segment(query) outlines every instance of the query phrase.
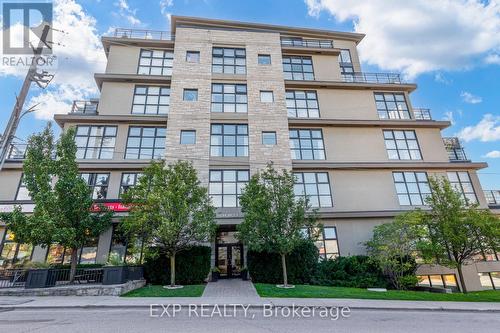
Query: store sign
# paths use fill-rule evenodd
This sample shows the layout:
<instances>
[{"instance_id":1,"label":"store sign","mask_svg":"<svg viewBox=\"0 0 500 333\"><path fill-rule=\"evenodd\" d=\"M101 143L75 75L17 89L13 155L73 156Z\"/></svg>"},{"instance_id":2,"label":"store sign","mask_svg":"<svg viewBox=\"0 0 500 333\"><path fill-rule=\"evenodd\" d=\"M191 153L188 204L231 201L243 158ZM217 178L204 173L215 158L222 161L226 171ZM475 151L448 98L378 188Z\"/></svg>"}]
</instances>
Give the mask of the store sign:
<instances>
[{"instance_id":1,"label":"store sign","mask_svg":"<svg viewBox=\"0 0 500 333\"><path fill-rule=\"evenodd\" d=\"M121 203L119 202L108 202L106 203L101 203L100 205L107 207L110 210L116 212L125 212L129 211L129 208ZM98 211L99 209L99 205L95 204L92 208L92 211Z\"/></svg>"},{"instance_id":2,"label":"store sign","mask_svg":"<svg viewBox=\"0 0 500 333\"><path fill-rule=\"evenodd\" d=\"M23 213L33 213L36 204L0 204L0 213L8 213L13 212L16 206L20 206ZM106 207L110 210L116 212L125 212L129 211L129 208L121 203L117 202L106 202L108 203L103 203L99 204ZM91 210L94 211L98 211L99 205L95 204Z\"/></svg>"}]
</instances>

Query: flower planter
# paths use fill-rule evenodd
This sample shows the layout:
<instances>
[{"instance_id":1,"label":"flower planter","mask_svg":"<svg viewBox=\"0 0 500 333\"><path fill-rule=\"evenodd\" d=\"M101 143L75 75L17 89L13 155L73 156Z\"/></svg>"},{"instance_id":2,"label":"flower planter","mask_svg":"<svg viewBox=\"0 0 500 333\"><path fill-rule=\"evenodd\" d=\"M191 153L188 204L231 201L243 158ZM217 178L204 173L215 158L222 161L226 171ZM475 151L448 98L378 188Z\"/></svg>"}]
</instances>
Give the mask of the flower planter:
<instances>
[{"instance_id":1,"label":"flower planter","mask_svg":"<svg viewBox=\"0 0 500 333\"><path fill-rule=\"evenodd\" d=\"M128 266L127 269L127 275L126 279L127 281L136 280L140 280L144 279L144 270L143 266Z\"/></svg>"},{"instance_id":2,"label":"flower planter","mask_svg":"<svg viewBox=\"0 0 500 333\"><path fill-rule=\"evenodd\" d=\"M56 281L53 269L30 269L27 274L25 286L26 289L37 288L44 288L54 286Z\"/></svg>"},{"instance_id":3,"label":"flower planter","mask_svg":"<svg viewBox=\"0 0 500 333\"><path fill-rule=\"evenodd\" d=\"M103 282L102 280L103 285L121 284L125 283L127 279L128 267L126 266L105 266L107 267L103 267Z\"/></svg>"}]
</instances>

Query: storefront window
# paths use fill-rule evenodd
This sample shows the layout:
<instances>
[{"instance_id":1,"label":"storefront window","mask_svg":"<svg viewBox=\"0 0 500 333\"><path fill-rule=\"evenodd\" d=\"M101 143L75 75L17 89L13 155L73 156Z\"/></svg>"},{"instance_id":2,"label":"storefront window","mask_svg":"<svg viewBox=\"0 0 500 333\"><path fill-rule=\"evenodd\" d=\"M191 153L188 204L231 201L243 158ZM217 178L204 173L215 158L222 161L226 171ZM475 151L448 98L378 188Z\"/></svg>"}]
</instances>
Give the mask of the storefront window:
<instances>
[{"instance_id":1,"label":"storefront window","mask_svg":"<svg viewBox=\"0 0 500 333\"><path fill-rule=\"evenodd\" d=\"M0 245L0 267L9 267L16 262L30 259L32 254L33 248L30 244L20 244L15 242L14 239L15 238L13 233L9 231L6 231L3 241Z\"/></svg>"}]
</instances>

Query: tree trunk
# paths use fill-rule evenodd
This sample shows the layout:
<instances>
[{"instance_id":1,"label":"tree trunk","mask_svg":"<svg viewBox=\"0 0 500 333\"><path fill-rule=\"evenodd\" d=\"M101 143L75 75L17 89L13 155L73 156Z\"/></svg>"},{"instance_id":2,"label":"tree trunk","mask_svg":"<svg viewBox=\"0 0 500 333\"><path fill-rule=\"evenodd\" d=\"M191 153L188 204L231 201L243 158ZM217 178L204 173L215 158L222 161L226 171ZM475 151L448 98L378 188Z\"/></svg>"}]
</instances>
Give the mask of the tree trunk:
<instances>
[{"instance_id":1,"label":"tree trunk","mask_svg":"<svg viewBox=\"0 0 500 333\"><path fill-rule=\"evenodd\" d=\"M286 258L285 254L281 254L282 264L283 279L283 283L284 287L287 287L288 285L287 271L286 262Z\"/></svg>"},{"instance_id":2,"label":"tree trunk","mask_svg":"<svg viewBox=\"0 0 500 333\"><path fill-rule=\"evenodd\" d=\"M70 278L69 283L73 283L75 278L76 273L77 259L78 250L77 248L73 248L71 254L70 276Z\"/></svg>"},{"instance_id":3,"label":"tree trunk","mask_svg":"<svg viewBox=\"0 0 500 333\"><path fill-rule=\"evenodd\" d=\"M171 287L174 287L175 285L175 253L170 256L170 283Z\"/></svg>"},{"instance_id":4,"label":"tree trunk","mask_svg":"<svg viewBox=\"0 0 500 333\"><path fill-rule=\"evenodd\" d=\"M462 269L462 265L460 262L457 267L457 269L461 286L462 290L463 293L467 293L467 289L465 283L465 281L463 275Z\"/></svg>"}]
</instances>

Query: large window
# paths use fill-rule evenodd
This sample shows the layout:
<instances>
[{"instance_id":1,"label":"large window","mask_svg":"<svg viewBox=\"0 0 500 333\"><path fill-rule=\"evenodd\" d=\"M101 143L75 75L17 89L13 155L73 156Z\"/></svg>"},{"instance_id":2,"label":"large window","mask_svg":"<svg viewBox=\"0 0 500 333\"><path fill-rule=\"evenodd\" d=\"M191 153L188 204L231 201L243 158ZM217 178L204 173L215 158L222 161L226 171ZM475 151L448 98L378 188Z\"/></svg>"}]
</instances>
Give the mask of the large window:
<instances>
[{"instance_id":1,"label":"large window","mask_svg":"<svg viewBox=\"0 0 500 333\"><path fill-rule=\"evenodd\" d=\"M52 244L49 248L47 253L46 262L52 264L69 264L71 261L71 249L57 244ZM77 264L93 264L96 262L98 239L93 237L86 245L78 249L77 256Z\"/></svg>"},{"instance_id":2,"label":"large window","mask_svg":"<svg viewBox=\"0 0 500 333\"><path fill-rule=\"evenodd\" d=\"M314 237L315 241L315 244L319 251L320 259L333 259L339 256L339 249L338 244L336 227L332 226L324 226L322 232L319 232L318 236L318 229L310 230L304 229L304 235ZM314 235L309 235L311 233Z\"/></svg>"},{"instance_id":3,"label":"large window","mask_svg":"<svg viewBox=\"0 0 500 333\"><path fill-rule=\"evenodd\" d=\"M239 207L239 198L243 189L249 180L249 170L210 170L209 183L209 193L215 207Z\"/></svg>"},{"instance_id":4,"label":"large window","mask_svg":"<svg viewBox=\"0 0 500 333\"><path fill-rule=\"evenodd\" d=\"M349 49L341 49L339 56L339 63L341 71L341 74L345 76L354 74L354 69Z\"/></svg>"},{"instance_id":5,"label":"large window","mask_svg":"<svg viewBox=\"0 0 500 333\"><path fill-rule=\"evenodd\" d=\"M314 80L314 73L313 69L312 58L308 56L283 56L283 66L284 76L285 80Z\"/></svg>"},{"instance_id":6,"label":"large window","mask_svg":"<svg viewBox=\"0 0 500 333\"><path fill-rule=\"evenodd\" d=\"M376 104L378 114L380 119L410 119L410 115L406 101L404 93L374 93Z\"/></svg>"},{"instance_id":7,"label":"large window","mask_svg":"<svg viewBox=\"0 0 500 333\"><path fill-rule=\"evenodd\" d=\"M286 100L288 115L290 117L297 118L319 118L319 108L316 91L290 90L286 90Z\"/></svg>"},{"instance_id":8,"label":"large window","mask_svg":"<svg viewBox=\"0 0 500 333\"><path fill-rule=\"evenodd\" d=\"M323 141L322 130L320 129L292 129L289 131L290 135L290 146L292 155L292 159L303 160L325 160L325 153Z\"/></svg>"},{"instance_id":9,"label":"large window","mask_svg":"<svg viewBox=\"0 0 500 333\"><path fill-rule=\"evenodd\" d=\"M481 286L485 289L500 290L500 272L486 272L484 273L478 273L480 280Z\"/></svg>"},{"instance_id":10,"label":"large window","mask_svg":"<svg viewBox=\"0 0 500 333\"><path fill-rule=\"evenodd\" d=\"M454 274L445 274L441 275L417 275L418 281L418 286L424 287L443 288L449 288L453 290L458 291L458 287L456 278Z\"/></svg>"},{"instance_id":11,"label":"large window","mask_svg":"<svg viewBox=\"0 0 500 333\"><path fill-rule=\"evenodd\" d=\"M120 190L119 192L120 196L138 183L138 180L142 174L143 173L139 173L136 172L132 173L122 173L121 181L120 186Z\"/></svg>"},{"instance_id":12,"label":"large window","mask_svg":"<svg viewBox=\"0 0 500 333\"><path fill-rule=\"evenodd\" d=\"M417 206L426 205L425 201L428 196L430 196L431 192L428 181L427 174L424 172L393 172L393 177L400 205L410 205Z\"/></svg>"},{"instance_id":13,"label":"large window","mask_svg":"<svg viewBox=\"0 0 500 333\"><path fill-rule=\"evenodd\" d=\"M239 74L246 74L246 53L244 48L230 48L214 47L212 51L212 73Z\"/></svg>"},{"instance_id":14,"label":"large window","mask_svg":"<svg viewBox=\"0 0 500 333\"><path fill-rule=\"evenodd\" d=\"M447 173L448 179L451 185L453 186L455 190L462 194L464 200L468 201L470 203L477 203L477 199L475 193L470 177L469 173L465 171L463 172L458 172L452 171Z\"/></svg>"},{"instance_id":15,"label":"large window","mask_svg":"<svg viewBox=\"0 0 500 333\"><path fill-rule=\"evenodd\" d=\"M324 172L298 172L294 174L295 178L294 191L296 198L305 198L307 197L312 207L333 207L328 173Z\"/></svg>"},{"instance_id":16,"label":"large window","mask_svg":"<svg viewBox=\"0 0 500 333\"><path fill-rule=\"evenodd\" d=\"M211 112L240 112L242 113L247 112L247 86L244 84L220 84L212 84L212 93Z\"/></svg>"},{"instance_id":17,"label":"large window","mask_svg":"<svg viewBox=\"0 0 500 333\"><path fill-rule=\"evenodd\" d=\"M169 110L170 100L170 87L150 86L136 86L135 88L133 101L132 112L134 114L168 114Z\"/></svg>"},{"instance_id":18,"label":"large window","mask_svg":"<svg viewBox=\"0 0 500 333\"><path fill-rule=\"evenodd\" d=\"M243 124L213 124L211 127L211 156L237 157L244 156L248 156L248 126Z\"/></svg>"},{"instance_id":19,"label":"large window","mask_svg":"<svg viewBox=\"0 0 500 333\"><path fill-rule=\"evenodd\" d=\"M77 126L75 139L77 147L76 159L112 159L115 145L117 130L117 126Z\"/></svg>"},{"instance_id":20,"label":"large window","mask_svg":"<svg viewBox=\"0 0 500 333\"><path fill-rule=\"evenodd\" d=\"M418 142L416 136L415 131L409 130L383 130L385 144L389 159L402 160L421 160L422 158Z\"/></svg>"},{"instance_id":21,"label":"large window","mask_svg":"<svg viewBox=\"0 0 500 333\"><path fill-rule=\"evenodd\" d=\"M125 155L125 159L145 159L149 160L156 159L160 159L163 155L165 151L166 131L166 127L136 127L134 126L129 128L129 130Z\"/></svg>"},{"instance_id":22,"label":"large window","mask_svg":"<svg viewBox=\"0 0 500 333\"><path fill-rule=\"evenodd\" d=\"M81 173L81 177L87 182L87 184L91 190L91 194L93 199L106 199L109 183L109 173Z\"/></svg>"},{"instance_id":23,"label":"large window","mask_svg":"<svg viewBox=\"0 0 500 333\"><path fill-rule=\"evenodd\" d=\"M24 175L21 175L21 177L17 191L16 196L16 201L30 201L31 199L31 197L24 181Z\"/></svg>"},{"instance_id":24,"label":"large window","mask_svg":"<svg viewBox=\"0 0 500 333\"><path fill-rule=\"evenodd\" d=\"M7 229L4 236L3 242L0 243L0 268L9 268L13 263L21 261L30 259L33 251L33 246L28 244L19 244L14 241L14 234Z\"/></svg>"},{"instance_id":25,"label":"large window","mask_svg":"<svg viewBox=\"0 0 500 333\"><path fill-rule=\"evenodd\" d=\"M149 50L141 49L140 54L140 58L138 70L138 74L145 75L161 75L168 76L172 75L173 53L172 51L160 50Z\"/></svg>"}]
</instances>

